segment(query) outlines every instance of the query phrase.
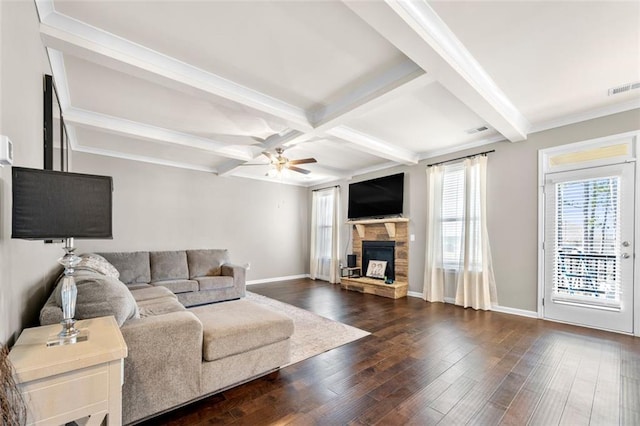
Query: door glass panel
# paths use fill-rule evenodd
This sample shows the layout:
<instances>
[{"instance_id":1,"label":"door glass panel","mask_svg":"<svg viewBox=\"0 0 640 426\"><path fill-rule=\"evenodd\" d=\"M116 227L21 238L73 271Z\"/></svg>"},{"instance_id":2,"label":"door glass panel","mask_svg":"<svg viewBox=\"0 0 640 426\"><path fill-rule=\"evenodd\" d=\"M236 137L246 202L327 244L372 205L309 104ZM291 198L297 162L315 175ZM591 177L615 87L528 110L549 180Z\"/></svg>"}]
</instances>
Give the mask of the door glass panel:
<instances>
[{"instance_id":1,"label":"door glass panel","mask_svg":"<svg viewBox=\"0 0 640 426\"><path fill-rule=\"evenodd\" d=\"M597 305L620 306L619 226L620 220L620 178L615 176L590 179L569 181L556 183L555 212L556 218L553 284L552 299L557 300L564 300Z\"/></svg>"}]
</instances>

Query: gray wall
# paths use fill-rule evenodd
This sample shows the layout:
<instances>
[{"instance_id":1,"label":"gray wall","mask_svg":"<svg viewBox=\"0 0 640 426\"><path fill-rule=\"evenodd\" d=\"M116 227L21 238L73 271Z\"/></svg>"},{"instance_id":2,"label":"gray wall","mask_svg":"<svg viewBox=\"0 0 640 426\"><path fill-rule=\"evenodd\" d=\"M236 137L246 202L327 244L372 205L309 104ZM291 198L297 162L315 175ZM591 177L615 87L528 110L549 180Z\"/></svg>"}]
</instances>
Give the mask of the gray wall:
<instances>
[{"instance_id":1,"label":"gray wall","mask_svg":"<svg viewBox=\"0 0 640 426\"><path fill-rule=\"evenodd\" d=\"M409 232L415 235L415 241L410 243L409 291L421 293L423 288L424 264L426 233L426 165L432 163L488 150L495 149L495 153L489 154L488 169L488 223L498 294L498 302L502 306L530 311L537 311L537 184L538 150L544 148L632 131L640 129L640 109L531 134L523 143L501 142L424 161L415 166L396 167L356 177L351 181L340 181L342 198L343 223L347 221L348 183L405 171L405 216L410 217ZM350 228L346 223L341 231L343 262L347 262L343 253L350 252Z\"/></svg>"},{"instance_id":2,"label":"gray wall","mask_svg":"<svg viewBox=\"0 0 640 426\"><path fill-rule=\"evenodd\" d=\"M114 240L76 240L78 252L101 251L168 250L195 248L229 248L232 262L239 264L251 263L251 267L247 274L249 280L267 279L308 273L308 208L306 188L256 180L228 177L218 177L212 174L88 154L74 153L72 159L73 171L113 176L114 181L113 208Z\"/></svg>"},{"instance_id":3,"label":"gray wall","mask_svg":"<svg viewBox=\"0 0 640 426\"><path fill-rule=\"evenodd\" d=\"M0 134L8 136L14 144L14 165L39 168L43 167L42 144L43 74L49 70L46 55L37 29L39 24L34 3L29 1L13 2L0 1ZM39 310L49 292L48 286L57 267L56 259L62 255L62 251L58 245L46 245L42 242L11 240L11 167L0 168L0 344L11 344L23 328L34 324Z\"/></svg>"}]
</instances>

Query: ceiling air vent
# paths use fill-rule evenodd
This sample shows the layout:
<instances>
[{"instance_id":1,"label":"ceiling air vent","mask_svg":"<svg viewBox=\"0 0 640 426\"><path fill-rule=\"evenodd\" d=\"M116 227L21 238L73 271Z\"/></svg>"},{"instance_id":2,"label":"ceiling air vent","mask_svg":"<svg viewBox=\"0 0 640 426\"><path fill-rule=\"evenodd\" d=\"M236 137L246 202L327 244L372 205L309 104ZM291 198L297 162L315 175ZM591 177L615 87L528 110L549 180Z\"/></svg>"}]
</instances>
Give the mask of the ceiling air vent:
<instances>
[{"instance_id":1,"label":"ceiling air vent","mask_svg":"<svg viewBox=\"0 0 640 426\"><path fill-rule=\"evenodd\" d=\"M469 134L473 134L483 132L489 129L487 126L483 126L475 128L466 130L466 133Z\"/></svg>"},{"instance_id":2,"label":"ceiling air vent","mask_svg":"<svg viewBox=\"0 0 640 426\"><path fill-rule=\"evenodd\" d=\"M640 82L633 82L635 83L630 83L615 87L608 90L608 95L610 96L625 92L631 90L640 88Z\"/></svg>"}]
</instances>

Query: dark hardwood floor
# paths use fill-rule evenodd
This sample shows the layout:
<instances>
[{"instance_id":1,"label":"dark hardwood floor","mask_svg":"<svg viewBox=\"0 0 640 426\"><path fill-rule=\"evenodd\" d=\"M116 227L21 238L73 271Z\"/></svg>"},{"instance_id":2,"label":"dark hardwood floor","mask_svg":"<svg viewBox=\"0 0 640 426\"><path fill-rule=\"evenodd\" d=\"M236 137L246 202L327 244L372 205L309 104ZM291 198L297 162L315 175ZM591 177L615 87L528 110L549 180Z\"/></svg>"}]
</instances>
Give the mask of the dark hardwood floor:
<instances>
[{"instance_id":1,"label":"dark hardwood floor","mask_svg":"<svg viewBox=\"0 0 640 426\"><path fill-rule=\"evenodd\" d=\"M306 279L250 286L249 290L371 332L370 336L285 368L280 371L150 420L147 424L194 425L221 424L268 425L372 425L453 425L468 424L491 425L583 425L640 425L640 339L626 336L493 312L481 312L448 305L428 303L416 298L395 300L341 290L338 286Z\"/></svg>"}]
</instances>

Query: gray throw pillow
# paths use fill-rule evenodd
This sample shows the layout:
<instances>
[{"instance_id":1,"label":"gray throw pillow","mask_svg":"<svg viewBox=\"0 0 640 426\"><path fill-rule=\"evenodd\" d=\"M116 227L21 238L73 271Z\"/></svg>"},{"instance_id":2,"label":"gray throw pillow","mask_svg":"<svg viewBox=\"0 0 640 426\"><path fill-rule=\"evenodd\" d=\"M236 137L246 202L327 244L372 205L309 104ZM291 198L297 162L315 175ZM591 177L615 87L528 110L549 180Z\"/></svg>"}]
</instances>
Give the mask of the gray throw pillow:
<instances>
[{"instance_id":1,"label":"gray throw pillow","mask_svg":"<svg viewBox=\"0 0 640 426\"><path fill-rule=\"evenodd\" d=\"M75 281L77 289L77 293L75 319L87 319L113 315L120 327L127 319L140 318L137 304L133 296L125 284L115 278L107 276L94 272L81 270L75 273ZM61 307L61 281L59 281L55 290L55 300L57 305Z\"/></svg>"}]
</instances>

